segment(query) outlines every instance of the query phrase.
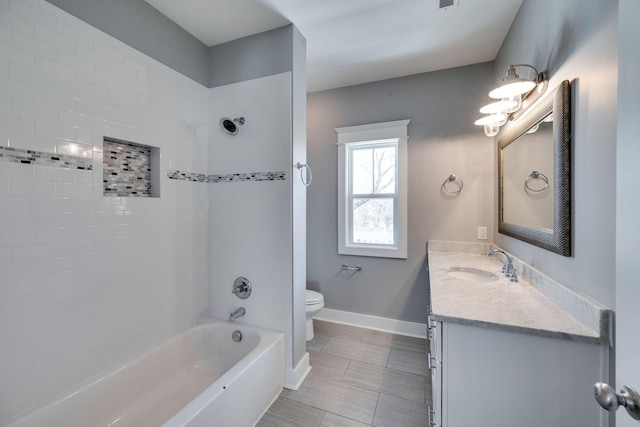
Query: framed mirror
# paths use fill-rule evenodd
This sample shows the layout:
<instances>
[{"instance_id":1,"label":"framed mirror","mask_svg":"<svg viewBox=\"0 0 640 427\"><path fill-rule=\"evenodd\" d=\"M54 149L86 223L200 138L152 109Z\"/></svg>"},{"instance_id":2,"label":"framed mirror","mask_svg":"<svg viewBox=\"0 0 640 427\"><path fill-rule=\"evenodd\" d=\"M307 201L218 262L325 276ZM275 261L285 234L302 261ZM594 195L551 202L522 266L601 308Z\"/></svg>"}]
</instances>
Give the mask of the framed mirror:
<instances>
[{"instance_id":1,"label":"framed mirror","mask_svg":"<svg viewBox=\"0 0 640 427\"><path fill-rule=\"evenodd\" d=\"M571 256L571 216L570 149L571 130L570 123L570 83L566 79L556 88L541 99L516 119L498 140L499 213L498 224L499 232L565 256Z\"/></svg>"}]
</instances>

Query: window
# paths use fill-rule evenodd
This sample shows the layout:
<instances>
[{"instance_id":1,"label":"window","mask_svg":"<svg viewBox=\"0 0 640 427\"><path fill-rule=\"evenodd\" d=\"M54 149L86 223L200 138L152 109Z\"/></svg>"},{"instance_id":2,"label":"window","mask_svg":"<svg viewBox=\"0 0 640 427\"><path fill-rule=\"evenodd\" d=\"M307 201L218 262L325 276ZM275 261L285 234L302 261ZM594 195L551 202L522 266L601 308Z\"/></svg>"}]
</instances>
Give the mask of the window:
<instances>
[{"instance_id":1,"label":"window","mask_svg":"<svg viewBox=\"0 0 640 427\"><path fill-rule=\"evenodd\" d=\"M396 258L407 258L407 128L410 120L396 121L335 129L338 135L338 254Z\"/></svg>"}]
</instances>

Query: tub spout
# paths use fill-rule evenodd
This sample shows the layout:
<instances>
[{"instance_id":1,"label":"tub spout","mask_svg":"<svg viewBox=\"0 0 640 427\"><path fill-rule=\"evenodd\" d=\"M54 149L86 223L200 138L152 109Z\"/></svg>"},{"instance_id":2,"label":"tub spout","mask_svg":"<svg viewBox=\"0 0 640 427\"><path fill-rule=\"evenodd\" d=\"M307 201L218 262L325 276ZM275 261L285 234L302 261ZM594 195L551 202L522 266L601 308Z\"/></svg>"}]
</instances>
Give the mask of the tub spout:
<instances>
[{"instance_id":1,"label":"tub spout","mask_svg":"<svg viewBox=\"0 0 640 427\"><path fill-rule=\"evenodd\" d=\"M246 312L244 307L239 307L239 308L235 310L231 313L230 314L229 318L229 322L233 322L237 319L245 315Z\"/></svg>"}]
</instances>

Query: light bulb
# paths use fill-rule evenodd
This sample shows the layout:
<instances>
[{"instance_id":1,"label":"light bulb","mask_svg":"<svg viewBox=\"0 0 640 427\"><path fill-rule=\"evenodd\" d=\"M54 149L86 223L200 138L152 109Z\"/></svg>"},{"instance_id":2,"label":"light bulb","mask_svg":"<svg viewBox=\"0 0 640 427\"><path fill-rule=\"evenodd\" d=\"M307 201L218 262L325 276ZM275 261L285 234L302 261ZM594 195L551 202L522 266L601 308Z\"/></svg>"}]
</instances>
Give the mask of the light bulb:
<instances>
[{"instance_id":1,"label":"light bulb","mask_svg":"<svg viewBox=\"0 0 640 427\"><path fill-rule=\"evenodd\" d=\"M526 134L532 134L538 131L540 125L539 123L535 125L528 130L527 129Z\"/></svg>"},{"instance_id":2,"label":"light bulb","mask_svg":"<svg viewBox=\"0 0 640 427\"><path fill-rule=\"evenodd\" d=\"M517 110L519 107L519 103L514 99L504 99L486 105L482 107L479 111L483 114L504 113L504 112L508 113ZM517 108L513 110L516 106ZM519 102L519 96L518 99Z\"/></svg>"},{"instance_id":3,"label":"light bulb","mask_svg":"<svg viewBox=\"0 0 640 427\"><path fill-rule=\"evenodd\" d=\"M494 113L496 114L491 114L483 117L475 121L474 124L481 126L487 124L496 124L500 126L507 122L507 115L503 113Z\"/></svg>"},{"instance_id":4,"label":"light bulb","mask_svg":"<svg viewBox=\"0 0 640 427\"><path fill-rule=\"evenodd\" d=\"M507 115L503 113L498 113L494 114L489 115L494 118L494 123L500 126L504 125L507 121Z\"/></svg>"},{"instance_id":5,"label":"light bulb","mask_svg":"<svg viewBox=\"0 0 640 427\"><path fill-rule=\"evenodd\" d=\"M499 130L499 126L494 123L484 124L484 132L486 136L491 137L492 137L498 134Z\"/></svg>"},{"instance_id":6,"label":"light bulb","mask_svg":"<svg viewBox=\"0 0 640 427\"><path fill-rule=\"evenodd\" d=\"M511 106L511 108L505 110L504 112L507 113L512 113L519 110L521 107L522 103L522 99L521 95L515 95L510 97L502 99L502 102L509 102Z\"/></svg>"}]
</instances>

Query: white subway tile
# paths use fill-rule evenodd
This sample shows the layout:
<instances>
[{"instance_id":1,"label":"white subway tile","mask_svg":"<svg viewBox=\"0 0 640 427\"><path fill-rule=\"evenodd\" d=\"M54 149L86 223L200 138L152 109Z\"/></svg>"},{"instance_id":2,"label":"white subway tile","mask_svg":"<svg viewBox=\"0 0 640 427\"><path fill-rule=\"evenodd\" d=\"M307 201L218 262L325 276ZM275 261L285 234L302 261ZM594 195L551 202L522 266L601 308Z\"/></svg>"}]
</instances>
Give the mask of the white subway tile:
<instances>
[{"instance_id":1,"label":"white subway tile","mask_svg":"<svg viewBox=\"0 0 640 427\"><path fill-rule=\"evenodd\" d=\"M0 77L9 77L9 61L5 59L0 58ZM0 103L0 109L1 107L1 103Z\"/></svg>"},{"instance_id":2,"label":"white subway tile","mask_svg":"<svg viewBox=\"0 0 640 427\"><path fill-rule=\"evenodd\" d=\"M8 229L29 228L33 227L35 223L33 219L33 212L20 212L18 213L0 213L0 229ZM30 205L33 207L33 200Z\"/></svg>"},{"instance_id":3,"label":"white subway tile","mask_svg":"<svg viewBox=\"0 0 640 427\"><path fill-rule=\"evenodd\" d=\"M3 414L3 418L9 420L13 419L27 412L32 409L37 405L38 401L38 396L35 394L27 394L25 396L0 403L0 413Z\"/></svg>"},{"instance_id":4,"label":"white subway tile","mask_svg":"<svg viewBox=\"0 0 640 427\"><path fill-rule=\"evenodd\" d=\"M6 196L10 195L10 188L11 188L10 184L10 180L7 178L0 178L0 196ZM1 165L0 165L1 168L3 166Z\"/></svg>"},{"instance_id":5,"label":"white subway tile","mask_svg":"<svg viewBox=\"0 0 640 427\"><path fill-rule=\"evenodd\" d=\"M0 42L0 57L8 61L8 62L20 65L24 67L34 67L34 54L22 50L16 47L4 42Z\"/></svg>"},{"instance_id":6,"label":"white subway tile","mask_svg":"<svg viewBox=\"0 0 640 427\"><path fill-rule=\"evenodd\" d=\"M13 196L33 196L36 191L36 182L32 179L25 180L19 179L12 179L10 184L11 188L10 194Z\"/></svg>"},{"instance_id":7,"label":"white subway tile","mask_svg":"<svg viewBox=\"0 0 640 427\"><path fill-rule=\"evenodd\" d=\"M56 183L56 197L69 198L90 198L92 195L93 186L90 184L62 183Z\"/></svg>"},{"instance_id":8,"label":"white subway tile","mask_svg":"<svg viewBox=\"0 0 640 427\"><path fill-rule=\"evenodd\" d=\"M7 283L7 285L11 286L11 292L12 296L17 297L34 294L61 286L60 276L56 274L45 276L33 276Z\"/></svg>"},{"instance_id":9,"label":"white subway tile","mask_svg":"<svg viewBox=\"0 0 640 427\"><path fill-rule=\"evenodd\" d=\"M23 213L25 214L33 212L33 206L34 202L32 197L14 197L0 196L0 215L3 214ZM0 170L2 169L0 166Z\"/></svg>"},{"instance_id":10,"label":"white subway tile","mask_svg":"<svg viewBox=\"0 0 640 427\"><path fill-rule=\"evenodd\" d=\"M55 152L60 154L67 155L71 155L79 157L90 158L93 156L93 149L92 145L88 145L84 144L61 139L56 139L56 145Z\"/></svg>"},{"instance_id":11,"label":"white subway tile","mask_svg":"<svg viewBox=\"0 0 640 427\"><path fill-rule=\"evenodd\" d=\"M124 76L114 71L107 68L96 68L96 77L108 83L113 86L118 86L116 87L124 88L125 84L125 80Z\"/></svg>"},{"instance_id":12,"label":"white subway tile","mask_svg":"<svg viewBox=\"0 0 640 427\"><path fill-rule=\"evenodd\" d=\"M75 171L71 169L58 168L45 166L35 166L35 179L39 181L45 181L64 182L71 183L75 182Z\"/></svg>"},{"instance_id":13,"label":"white subway tile","mask_svg":"<svg viewBox=\"0 0 640 427\"><path fill-rule=\"evenodd\" d=\"M123 62L113 58L111 58L110 63L110 69L118 74L122 75L127 79L133 80L135 81L137 77L137 70L133 67L128 65Z\"/></svg>"},{"instance_id":14,"label":"white subway tile","mask_svg":"<svg viewBox=\"0 0 640 427\"><path fill-rule=\"evenodd\" d=\"M109 84L100 79L96 78L95 76L82 73L78 73L77 78L77 83L80 89L84 91L89 96L85 96L82 98L87 100L92 101L96 99L101 96L107 96L109 93Z\"/></svg>"},{"instance_id":15,"label":"white subway tile","mask_svg":"<svg viewBox=\"0 0 640 427\"><path fill-rule=\"evenodd\" d=\"M65 53L75 53L76 49L76 44L73 40L69 38L57 31L40 25L35 25L34 29L34 33L35 37L47 43L51 46L61 49L60 54Z\"/></svg>"},{"instance_id":16,"label":"white subway tile","mask_svg":"<svg viewBox=\"0 0 640 427\"><path fill-rule=\"evenodd\" d=\"M61 287L49 291L38 293L38 306L41 307L74 299L88 295L99 293L101 291L101 287L95 283L90 281L90 282L83 283Z\"/></svg>"},{"instance_id":17,"label":"white subway tile","mask_svg":"<svg viewBox=\"0 0 640 427\"><path fill-rule=\"evenodd\" d=\"M0 247L13 247L30 246L35 244L35 229L7 229L5 230L0 230Z\"/></svg>"},{"instance_id":18,"label":"white subway tile","mask_svg":"<svg viewBox=\"0 0 640 427\"><path fill-rule=\"evenodd\" d=\"M40 8L24 0L10 0L10 8L12 11L22 15L37 23L53 29L55 29L56 24L56 20L55 16Z\"/></svg>"},{"instance_id":19,"label":"white subway tile","mask_svg":"<svg viewBox=\"0 0 640 427\"><path fill-rule=\"evenodd\" d=\"M78 44L76 50L76 54L81 58L91 62L95 65L97 70L103 69L107 69L109 66L109 58L108 56L98 52L90 45L87 46Z\"/></svg>"},{"instance_id":20,"label":"white subway tile","mask_svg":"<svg viewBox=\"0 0 640 427\"><path fill-rule=\"evenodd\" d=\"M46 144L49 141L40 141L36 139L33 130L29 129L26 130L22 129L15 130L10 130L10 138L9 140L12 147L19 148L25 150L50 151L51 147L50 145Z\"/></svg>"},{"instance_id":21,"label":"white subway tile","mask_svg":"<svg viewBox=\"0 0 640 427\"><path fill-rule=\"evenodd\" d=\"M77 268L83 268L82 261L75 257L61 257L51 259L39 260L35 262L36 266L36 271L38 275L47 275L59 273L67 271L71 271Z\"/></svg>"},{"instance_id":22,"label":"white subway tile","mask_svg":"<svg viewBox=\"0 0 640 427\"><path fill-rule=\"evenodd\" d=\"M36 181L35 186L35 195L41 197L50 198L55 196L55 183L47 181Z\"/></svg>"},{"instance_id":23,"label":"white subway tile","mask_svg":"<svg viewBox=\"0 0 640 427\"><path fill-rule=\"evenodd\" d=\"M66 20L59 18L57 21L56 29L60 36L63 36L67 39L72 42L79 43L76 48L79 49L81 45L93 49L93 37L90 32L86 31L71 23Z\"/></svg>"},{"instance_id":24,"label":"white subway tile","mask_svg":"<svg viewBox=\"0 0 640 427\"><path fill-rule=\"evenodd\" d=\"M5 42L3 43L10 44L11 42L11 29L8 25L0 24L0 42ZM1 10L0 8L0 15L3 11L2 8Z\"/></svg>"},{"instance_id":25,"label":"white subway tile","mask_svg":"<svg viewBox=\"0 0 640 427\"><path fill-rule=\"evenodd\" d=\"M17 96L13 95L11 101L12 108L11 113L16 117L24 117L35 118L34 112L35 108L34 101L35 103L35 97L25 96Z\"/></svg>"},{"instance_id":26,"label":"white subway tile","mask_svg":"<svg viewBox=\"0 0 640 427\"><path fill-rule=\"evenodd\" d=\"M0 59L0 93L4 94L0 99L0 113L7 114L11 113L11 102L12 98L10 95L10 88L12 85L10 84L8 79L4 79L2 70L4 70L4 65L6 65L6 69L8 74L8 61Z\"/></svg>"},{"instance_id":27,"label":"white subway tile","mask_svg":"<svg viewBox=\"0 0 640 427\"><path fill-rule=\"evenodd\" d=\"M12 290L11 286L8 282L7 284L0 285L0 299L6 299L12 297ZM0 265L6 265L8 261L9 257L9 249L3 247L0 251Z\"/></svg>"},{"instance_id":28,"label":"white subway tile","mask_svg":"<svg viewBox=\"0 0 640 427\"><path fill-rule=\"evenodd\" d=\"M95 73L95 65L91 62L85 59L80 58L74 54L69 53L65 51L60 51L59 56L59 62L64 65L68 67L72 68L81 73L92 75Z\"/></svg>"},{"instance_id":29,"label":"white subway tile","mask_svg":"<svg viewBox=\"0 0 640 427\"><path fill-rule=\"evenodd\" d=\"M52 76L40 72L35 70L29 66L24 66L10 61L9 68L9 78L15 82L20 83L26 86L30 89L40 92L44 92L52 94L55 93L56 87L56 83Z\"/></svg>"},{"instance_id":30,"label":"white subway tile","mask_svg":"<svg viewBox=\"0 0 640 427\"><path fill-rule=\"evenodd\" d=\"M26 17L22 15L10 10L7 8L2 8L0 15L0 23L1 23L10 27L19 29L24 32L31 34L33 34L34 22Z\"/></svg>"},{"instance_id":31,"label":"white subway tile","mask_svg":"<svg viewBox=\"0 0 640 427\"><path fill-rule=\"evenodd\" d=\"M133 79L127 78L125 82L125 89L145 97L149 95L149 90L146 84L140 82L135 78Z\"/></svg>"},{"instance_id":32,"label":"white subway tile","mask_svg":"<svg viewBox=\"0 0 640 427\"><path fill-rule=\"evenodd\" d=\"M76 183L79 184L93 184L93 176L94 172L93 171L81 170L77 170L76 172L75 170Z\"/></svg>"},{"instance_id":33,"label":"white subway tile","mask_svg":"<svg viewBox=\"0 0 640 427\"><path fill-rule=\"evenodd\" d=\"M123 61L123 54L121 50L117 48L114 44L107 42L104 40L95 38L94 43L94 47L97 52L119 61Z\"/></svg>"},{"instance_id":34,"label":"white subway tile","mask_svg":"<svg viewBox=\"0 0 640 427\"><path fill-rule=\"evenodd\" d=\"M73 212L75 205L73 199L65 198L39 198L34 201L34 208L40 215L54 213L60 213Z\"/></svg>"},{"instance_id":35,"label":"white subway tile","mask_svg":"<svg viewBox=\"0 0 640 427\"><path fill-rule=\"evenodd\" d=\"M49 101L49 99L42 99L42 97L38 97L34 102L33 114L36 122L36 127L38 122L44 122L52 124L56 124L58 117L58 106L53 102Z\"/></svg>"},{"instance_id":36,"label":"white subway tile","mask_svg":"<svg viewBox=\"0 0 640 427\"><path fill-rule=\"evenodd\" d=\"M48 121L40 121L36 120L35 125L35 134L37 139L49 139L54 142L59 139L70 141L75 141L76 135L76 129L70 126L58 124L59 123L52 123Z\"/></svg>"},{"instance_id":37,"label":"white subway tile","mask_svg":"<svg viewBox=\"0 0 640 427\"><path fill-rule=\"evenodd\" d=\"M46 43L32 36L13 28L11 36L12 45L17 48L25 51L54 61L58 59L58 50L54 48L51 44Z\"/></svg>"},{"instance_id":38,"label":"white subway tile","mask_svg":"<svg viewBox=\"0 0 640 427\"><path fill-rule=\"evenodd\" d=\"M81 144L91 147L91 152L84 157L93 157L93 134L91 130L87 130L78 128L76 130L76 141Z\"/></svg>"},{"instance_id":39,"label":"white subway tile","mask_svg":"<svg viewBox=\"0 0 640 427\"><path fill-rule=\"evenodd\" d=\"M35 120L31 117L24 116L20 114L0 114L0 128L7 129L12 132L17 131L31 131L32 136L35 129Z\"/></svg>"},{"instance_id":40,"label":"white subway tile","mask_svg":"<svg viewBox=\"0 0 640 427\"><path fill-rule=\"evenodd\" d=\"M72 230L62 227L53 227L49 228L38 228L36 236L38 243L44 243L63 242L71 240L71 236Z\"/></svg>"},{"instance_id":41,"label":"white subway tile","mask_svg":"<svg viewBox=\"0 0 640 427\"><path fill-rule=\"evenodd\" d=\"M8 316L33 310L37 307L37 297L34 295L27 295L18 297L0 300L0 316ZM7 269L12 266L2 267L1 268Z\"/></svg>"},{"instance_id":42,"label":"white subway tile","mask_svg":"<svg viewBox=\"0 0 640 427\"><path fill-rule=\"evenodd\" d=\"M11 252L10 259L11 263L16 263L33 262L39 259L38 254L38 247L34 246L16 246L11 247Z\"/></svg>"},{"instance_id":43,"label":"white subway tile","mask_svg":"<svg viewBox=\"0 0 640 427\"><path fill-rule=\"evenodd\" d=\"M75 81L76 72L71 68L61 64L42 57L36 56L35 59L35 68L36 70L46 74L51 77L61 80L71 82Z\"/></svg>"}]
</instances>

